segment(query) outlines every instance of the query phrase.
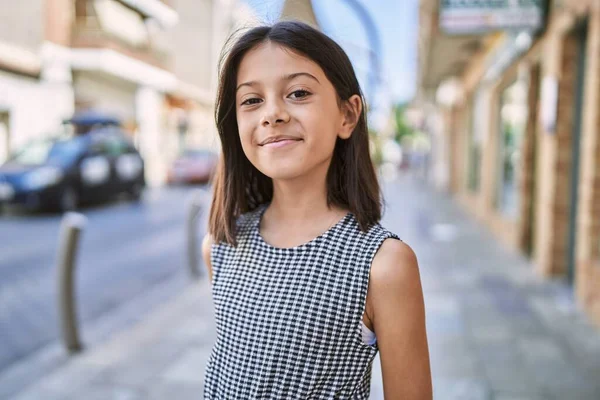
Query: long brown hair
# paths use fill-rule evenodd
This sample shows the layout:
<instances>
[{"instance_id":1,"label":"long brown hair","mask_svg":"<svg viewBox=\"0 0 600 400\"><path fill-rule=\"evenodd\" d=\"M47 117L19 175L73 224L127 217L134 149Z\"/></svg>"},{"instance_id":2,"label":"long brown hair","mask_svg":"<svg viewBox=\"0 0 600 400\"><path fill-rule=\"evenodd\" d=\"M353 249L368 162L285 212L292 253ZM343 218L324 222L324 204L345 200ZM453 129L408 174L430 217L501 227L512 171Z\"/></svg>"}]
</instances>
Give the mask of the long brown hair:
<instances>
[{"instance_id":1,"label":"long brown hair","mask_svg":"<svg viewBox=\"0 0 600 400\"><path fill-rule=\"evenodd\" d=\"M215 242L227 242L236 246L236 220L240 215L255 209L260 205L271 201L273 194L273 181L254 167L244 154L239 136L235 109L237 76L240 63L246 53L260 44L268 41L278 44L310 59L319 65L335 88L338 98L342 102L357 94L364 98L350 60L341 47L326 35L306 24L295 21L283 21L270 26L256 27L243 34L221 59L215 114L216 123L222 147L222 152L214 181L214 189L209 221L209 231ZM361 230L366 231L381 219L382 202L378 181L370 155L366 111L364 107L350 139L337 139L327 177L327 205L347 209L355 215Z\"/></svg>"}]
</instances>

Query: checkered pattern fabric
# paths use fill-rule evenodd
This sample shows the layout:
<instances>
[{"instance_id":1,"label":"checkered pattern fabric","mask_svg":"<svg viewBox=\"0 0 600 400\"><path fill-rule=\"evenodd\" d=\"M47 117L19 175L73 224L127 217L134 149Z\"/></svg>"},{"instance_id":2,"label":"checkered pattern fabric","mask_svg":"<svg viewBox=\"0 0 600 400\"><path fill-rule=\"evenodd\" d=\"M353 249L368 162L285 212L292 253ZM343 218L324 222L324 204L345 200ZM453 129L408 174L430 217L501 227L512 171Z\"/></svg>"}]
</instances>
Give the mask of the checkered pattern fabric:
<instances>
[{"instance_id":1,"label":"checkered pattern fabric","mask_svg":"<svg viewBox=\"0 0 600 400\"><path fill-rule=\"evenodd\" d=\"M351 212L326 232L307 243L293 248L276 248L265 242L259 232L260 220L268 205L263 205L254 211L243 215L238 222L238 245L234 247L224 243L214 244L211 253L213 274L212 291L215 310L217 338L206 367L204 399L369 399L372 362L378 351L377 343L369 346L363 342L360 323L364 313L371 261L385 239L398 237L377 224L367 232L361 232L354 216Z\"/></svg>"}]
</instances>

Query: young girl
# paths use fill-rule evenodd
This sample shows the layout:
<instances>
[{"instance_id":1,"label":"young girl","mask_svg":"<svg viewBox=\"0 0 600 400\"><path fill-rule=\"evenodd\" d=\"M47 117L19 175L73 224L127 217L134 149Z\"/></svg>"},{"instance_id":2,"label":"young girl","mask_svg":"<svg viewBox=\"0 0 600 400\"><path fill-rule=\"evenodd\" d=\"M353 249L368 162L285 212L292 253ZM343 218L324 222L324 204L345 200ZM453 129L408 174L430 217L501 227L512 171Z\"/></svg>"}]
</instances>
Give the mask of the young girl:
<instances>
[{"instance_id":1,"label":"young girl","mask_svg":"<svg viewBox=\"0 0 600 400\"><path fill-rule=\"evenodd\" d=\"M365 108L357 79L347 55L335 42L322 33L300 22L282 22L248 31L231 48L222 67L217 101L216 118L223 154L214 185L209 232L203 242L203 255L209 271L215 308L217 336L206 370L204 395L206 399L368 399L373 358L380 352L385 399L431 399L432 394L422 292L416 258L411 249L379 224L381 216L381 194L370 156Z\"/></svg>"}]
</instances>

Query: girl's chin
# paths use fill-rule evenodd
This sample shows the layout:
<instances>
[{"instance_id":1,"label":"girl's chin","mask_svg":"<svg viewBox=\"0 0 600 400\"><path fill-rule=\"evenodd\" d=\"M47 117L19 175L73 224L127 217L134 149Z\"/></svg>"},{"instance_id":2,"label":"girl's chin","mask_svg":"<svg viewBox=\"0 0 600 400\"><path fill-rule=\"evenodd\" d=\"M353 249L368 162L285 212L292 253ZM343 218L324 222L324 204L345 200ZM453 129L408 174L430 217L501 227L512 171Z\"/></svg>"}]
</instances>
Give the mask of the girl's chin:
<instances>
[{"instance_id":1,"label":"girl's chin","mask_svg":"<svg viewBox=\"0 0 600 400\"><path fill-rule=\"evenodd\" d=\"M275 166L271 166L268 168L258 168L262 173L272 179L277 180L284 180L297 179L307 172L301 168L293 167L288 165L279 167Z\"/></svg>"},{"instance_id":2,"label":"girl's chin","mask_svg":"<svg viewBox=\"0 0 600 400\"><path fill-rule=\"evenodd\" d=\"M291 171L275 171L271 172L265 173L265 175L274 180L284 181L287 180L291 180L296 179L302 177L303 173L295 173Z\"/></svg>"},{"instance_id":3,"label":"girl's chin","mask_svg":"<svg viewBox=\"0 0 600 400\"><path fill-rule=\"evenodd\" d=\"M274 180L288 180L301 178L306 175L310 175L316 178L314 174L327 173L329 162L329 160L321 161L318 159L312 159L308 157L290 157L286 158L281 158L262 160L254 164L263 174Z\"/></svg>"}]
</instances>

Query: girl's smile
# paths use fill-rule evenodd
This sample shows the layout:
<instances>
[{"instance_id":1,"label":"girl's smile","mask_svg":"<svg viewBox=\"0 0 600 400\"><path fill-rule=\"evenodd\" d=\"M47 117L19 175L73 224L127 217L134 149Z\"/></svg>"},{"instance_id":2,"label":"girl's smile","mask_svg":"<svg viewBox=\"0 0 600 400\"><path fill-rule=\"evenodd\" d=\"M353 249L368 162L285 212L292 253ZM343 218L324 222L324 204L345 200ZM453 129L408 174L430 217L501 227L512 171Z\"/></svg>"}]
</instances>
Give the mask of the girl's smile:
<instances>
[{"instance_id":1,"label":"girl's smile","mask_svg":"<svg viewBox=\"0 0 600 400\"><path fill-rule=\"evenodd\" d=\"M267 148L277 148L286 147L289 145L298 143L302 141L302 139L298 137L290 136L292 135L275 135L268 138L258 145Z\"/></svg>"}]
</instances>

